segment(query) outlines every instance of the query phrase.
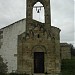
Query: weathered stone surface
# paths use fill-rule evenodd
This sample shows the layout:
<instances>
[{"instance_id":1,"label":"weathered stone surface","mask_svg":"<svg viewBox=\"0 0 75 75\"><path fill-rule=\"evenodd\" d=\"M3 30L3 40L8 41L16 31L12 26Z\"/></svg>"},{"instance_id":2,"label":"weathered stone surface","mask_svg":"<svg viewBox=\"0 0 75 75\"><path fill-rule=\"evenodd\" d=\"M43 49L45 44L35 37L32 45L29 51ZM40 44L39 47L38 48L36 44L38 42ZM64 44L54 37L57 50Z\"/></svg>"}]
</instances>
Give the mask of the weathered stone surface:
<instances>
[{"instance_id":1,"label":"weathered stone surface","mask_svg":"<svg viewBox=\"0 0 75 75\"><path fill-rule=\"evenodd\" d=\"M61 45L61 59L71 59L71 45L67 43L61 43L60 47Z\"/></svg>"}]
</instances>

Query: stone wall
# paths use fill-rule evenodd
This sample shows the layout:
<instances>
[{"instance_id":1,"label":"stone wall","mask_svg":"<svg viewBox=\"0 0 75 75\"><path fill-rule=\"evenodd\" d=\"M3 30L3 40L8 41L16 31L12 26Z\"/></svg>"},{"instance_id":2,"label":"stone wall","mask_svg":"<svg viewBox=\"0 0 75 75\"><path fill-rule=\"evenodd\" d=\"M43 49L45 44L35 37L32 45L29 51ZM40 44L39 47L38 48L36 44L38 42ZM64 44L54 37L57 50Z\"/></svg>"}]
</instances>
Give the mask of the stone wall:
<instances>
[{"instance_id":1,"label":"stone wall","mask_svg":"<svg viewBox=\"0 0 75 75\"><path fill-rule=\"evenodd\" d=\"M61 59L71 59L71 45L70 45L67 43L62 43L60 44L61 48Z\"/></svg>"}]
</instances>

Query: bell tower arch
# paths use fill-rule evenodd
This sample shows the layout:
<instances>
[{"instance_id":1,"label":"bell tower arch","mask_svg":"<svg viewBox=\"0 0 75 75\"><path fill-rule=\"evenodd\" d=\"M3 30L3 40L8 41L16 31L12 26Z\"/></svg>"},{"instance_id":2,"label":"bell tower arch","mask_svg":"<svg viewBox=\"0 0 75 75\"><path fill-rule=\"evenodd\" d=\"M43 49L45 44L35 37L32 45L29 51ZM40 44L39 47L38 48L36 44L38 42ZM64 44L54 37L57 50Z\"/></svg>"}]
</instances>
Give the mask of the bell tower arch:
<instances>
[{"instance_id":1,"label":"bell tower arch","mask_svg":"<svg viewBox=\"0 0 75 75\"><path fill-rule=\"evenodd\" d=\"M30 27L33 23L33 19L32 21L33 15L32 16L33 12L32 9L33 11L33 6L38 2L39 2L43 5L45 12L44 10L45 16L45 28L47 32L50 32L51 24L51 18L50 5L50 0L27 0L27 4L26 2L27 6L26 11L26 31L28 32Z\"/></svg>"}]
</instances>

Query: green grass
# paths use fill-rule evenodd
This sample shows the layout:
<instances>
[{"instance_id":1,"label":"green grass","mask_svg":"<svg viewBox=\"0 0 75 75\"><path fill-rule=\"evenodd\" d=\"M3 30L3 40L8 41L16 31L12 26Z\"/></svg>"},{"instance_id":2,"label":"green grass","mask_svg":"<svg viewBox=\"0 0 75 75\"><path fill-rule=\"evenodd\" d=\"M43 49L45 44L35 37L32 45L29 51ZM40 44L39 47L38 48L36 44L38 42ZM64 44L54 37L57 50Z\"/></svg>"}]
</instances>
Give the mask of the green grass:
<instances>
[{"instance_id":1,"label":"green grass","mask_svg":"<svg viewBox=\"0 0 75 75\"><path fill-rule=\"evenodd\" d=\"M61 70L62 74L63 75L75 75L75 60L71 59L72 60L62 60Z\"/></svg>"}]
</instances>

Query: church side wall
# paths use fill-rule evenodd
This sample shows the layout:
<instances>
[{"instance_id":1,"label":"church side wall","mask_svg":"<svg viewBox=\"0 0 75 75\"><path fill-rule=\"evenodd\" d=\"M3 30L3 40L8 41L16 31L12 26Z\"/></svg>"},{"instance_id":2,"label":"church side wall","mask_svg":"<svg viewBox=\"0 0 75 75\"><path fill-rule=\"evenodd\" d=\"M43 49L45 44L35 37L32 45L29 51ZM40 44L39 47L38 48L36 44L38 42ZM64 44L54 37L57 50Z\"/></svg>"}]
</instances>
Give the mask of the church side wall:
<instances>
[{"instance_id":1,"label":"church side wall","mask_svg":"<svg viewBox=\"0 0 75 75\"><path fill-rule=\"evenodd\" d=\"M17 54L17 36L23 33L24 31L25 33L25 27L26 23L25 20L20 20L22 21L19 21L13 24L2 29L0 31L2 30L3 32L3 41L2 39L3 42L0 48L0 56L1 54L4 60L4 62L8 62L8 71L11 72L12 70L16 70L17 68L17 57L14 56L14 54Z\"/></svg>"},{"instance_id":2,"label":"church side wall","mask_svg":"<svg viewBox=\"0 0 75 75\"><path fill-rule=\"evenodd\" d=\"M58 28L54 27L52 27L52 30L53 36L55 40L54 44L55 42L55 47L54 45L55 49L54 52L55 50L55 60L56 58L55 63L56 69L56 73L59 73L61 70L61 62L60 58L61 60L60 55L60 31L62 31Z\"/></svg>"},{"instance_id":3,"label":"church side wall","mask_svg":"<svg viewBox=\"0 0 75 75\"><path fill-rule=\"evenodd\" d=\"M68 44L65 45L64 43L62 47L61 45L61 59L71 59L71 46Z\"/></svg>"}]
</instances>

